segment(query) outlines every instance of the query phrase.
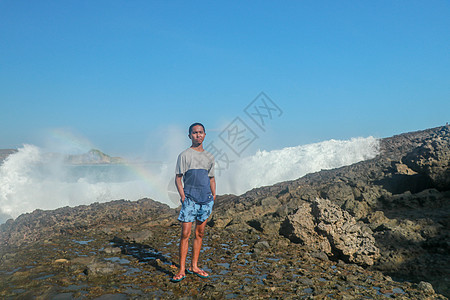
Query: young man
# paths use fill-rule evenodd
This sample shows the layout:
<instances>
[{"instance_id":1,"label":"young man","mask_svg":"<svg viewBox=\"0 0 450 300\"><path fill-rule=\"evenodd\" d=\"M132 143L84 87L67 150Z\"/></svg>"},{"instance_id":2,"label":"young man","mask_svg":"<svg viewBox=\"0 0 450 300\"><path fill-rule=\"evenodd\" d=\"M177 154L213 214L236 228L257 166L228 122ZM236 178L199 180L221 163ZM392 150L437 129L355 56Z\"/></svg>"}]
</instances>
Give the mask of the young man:
<instances>
[{"instance_id":1,"label":"young man","mask_svg":"<svg viewBox=\"0 0 450 300\"><path fill-rule=\"evenodd\" d=\"M194 274L202 278L207 278L209 275L203 270L198 267L198 261L207 219L210 216L216 195L216 185L214 175L214 159L213 155L203 149L203 142L206 134L204 126L200 123L194 123L189 128L189 137L192 142L191 147L182 152L178 157L176 169L176 174L175 183L182 202L182 207L178 219L181 223L182 227L179 249L179 272L170 280L174 282L178 282L184 279L186 272ZM186 261L189 239L193 222L196 222L191 267L186 270ZM184 188L182 183L183 178Z\"/></svg>"}]
</instances>

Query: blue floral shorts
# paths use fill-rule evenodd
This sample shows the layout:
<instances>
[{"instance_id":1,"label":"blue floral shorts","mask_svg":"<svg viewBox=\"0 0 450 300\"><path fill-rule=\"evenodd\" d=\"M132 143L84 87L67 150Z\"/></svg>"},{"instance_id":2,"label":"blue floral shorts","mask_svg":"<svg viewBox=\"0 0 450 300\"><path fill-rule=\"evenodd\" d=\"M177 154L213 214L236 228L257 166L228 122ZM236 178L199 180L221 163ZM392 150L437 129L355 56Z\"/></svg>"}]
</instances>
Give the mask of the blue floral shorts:
<instances>
[{"instance_id":1,"label":"blue floral shorts","mask_svg":"<svg viewBox=\"0 0 450 300\"><path fill-rule=\"evenodd\" d=\"M202 222L206 221L212 212L214 201L211 201L205 204L198 204L191 199L186 197L182 205L181 210L179 214L178 220L182 222L193 222L196 220Z\"/></svg>"}]
</instances>

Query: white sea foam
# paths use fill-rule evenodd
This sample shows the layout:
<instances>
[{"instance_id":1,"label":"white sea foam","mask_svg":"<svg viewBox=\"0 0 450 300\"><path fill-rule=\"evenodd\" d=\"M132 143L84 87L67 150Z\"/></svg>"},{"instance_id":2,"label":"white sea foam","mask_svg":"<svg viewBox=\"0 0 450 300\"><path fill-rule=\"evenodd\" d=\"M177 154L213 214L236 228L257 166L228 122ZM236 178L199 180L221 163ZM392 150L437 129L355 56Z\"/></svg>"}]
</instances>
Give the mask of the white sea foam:
<instances>
[{"instance_id":1,"label":"white sea foam","mask_svg":"<svg viewBox=\"0 0 450 300\"><path fill-rule=\"evenodd\" d=\"M240 194L253 188L274 184L280 182L299 178L309 173L316 172L325 169L332 169L373 158L379 153L379 140L373 137L366 138L353 138L349 140L332 140L311 144L285 148L280 150L266 151L259 151L254 155L247 157L241 159L235 163L231 164L229 170L224 173L225 180L220 179L221 190L227 193Z\"/></svg>"},{"instance_id":2,"label":"white sea foam","mask_svg":"<svg viewBox=\"0 0 450 300\"><path fill-rule=\"evenodd\" d=\"M63 163L62 159L45 154L40 148L32 145L24 145L18 152L9 156L0 167L0 225L8 218L38 209L53 209L65 206L73 206L120 199L136 200L141 198L148 197L173 206L178 206L178 195L174 192L173 177L174 163L135 167L115 165L107 166L70 166ZM379 151L379 141L372 137L366 138L354 138L345 141L333 140L270 151L259 151L253 155L237 159L225 170L215 173L219 194L233 193L240 194L250 189L283 181L295 179L312 172L340 167L375 157ZM129 170L140 170L133 173Z\"/></svg>"},{"instance_id":3,"label":"white sea foam","mask_svg":"<svg viewBox=\"0 0 450 300\"><path fill-rule=\"evenodd\" d=\"M152 184L143 176L139 176L129 165L104 165L78 166L68 165L63 162L62 157L43 153L41 149L32 145L24 145L18 152L9 156L0 167L0 224L4 222L9 218L14 218L23 213L30 212L36 209L55 209L60 207L81 205L120 199L136 200L146 197L152 197L159 200L163 197L167 197L166 188L164 195L158 190L154 186L167 186L166 174L168 169L163 165L147 167L146 174L157 173L162 177L152 176L154 180L162 180Z\"/></svg>"}]
</instances>

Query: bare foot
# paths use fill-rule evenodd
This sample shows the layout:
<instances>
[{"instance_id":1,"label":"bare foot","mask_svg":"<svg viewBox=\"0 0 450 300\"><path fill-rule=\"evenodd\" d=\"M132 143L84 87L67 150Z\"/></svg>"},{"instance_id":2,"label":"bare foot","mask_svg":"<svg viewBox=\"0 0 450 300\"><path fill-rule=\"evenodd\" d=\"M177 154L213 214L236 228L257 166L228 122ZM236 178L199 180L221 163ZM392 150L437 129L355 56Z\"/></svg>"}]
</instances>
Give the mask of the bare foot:
<instances>
[{"instance_id":1,"label":"bare foot","mask_svg":"<svg viewBox=\"0 0 450 300\"><path fill-rule=\"evenodd\" d=\"M205 278L209 277L209 274L203 270L199 268L193 269L192 266L189 270L189 271L198 276L202 278Z\"/></svg>"},{"instance_id":2,"label":"bare foot","mask_svg":"<svg viewBox=\"0 0 450 300\"><path fill-rule=\"evenodd\" d=\"M179 273L177 274L173 277L171 279L172 282L178 282L182 281L185 277L185 274L183 273Z\"/></svg>"}]
</instances>

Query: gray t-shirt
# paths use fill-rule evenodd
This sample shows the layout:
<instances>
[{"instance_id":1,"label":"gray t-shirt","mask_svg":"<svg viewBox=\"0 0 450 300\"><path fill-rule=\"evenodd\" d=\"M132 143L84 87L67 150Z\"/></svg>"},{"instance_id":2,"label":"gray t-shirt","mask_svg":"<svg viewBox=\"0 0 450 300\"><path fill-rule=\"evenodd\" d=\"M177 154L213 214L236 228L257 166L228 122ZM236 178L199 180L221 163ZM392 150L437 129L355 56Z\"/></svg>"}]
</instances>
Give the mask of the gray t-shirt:
<instances>
[{"instance_id":1,"label":"gray t-shirt","mask_svg":"<svg viewBox=\"0 0 450 300\"><path fill-rule=\"evenodd\" d=\"M208 171L208 177L214 177L214 157L212 154L205 150L203 152L199 152L190 148L188 148L181 153L178 157L175 173L184 175L188 170L193 169L204 169Z\"/></svg>"},{"instance_id":2,"label":"gray t-shirt","mask_svg":"<svg viewBox=\"0 0 450 300\"><path fill-rule=\"evenodd\" d=\"M188 148L179 155L178 158L175 173L183 175L184 189L185 195L196 202L196 203L203 204L207 203L213 200L210 185L210 177L214 177L214 158L212 154L206 151L201 152Z\"/></svg>"}]
</instances>

